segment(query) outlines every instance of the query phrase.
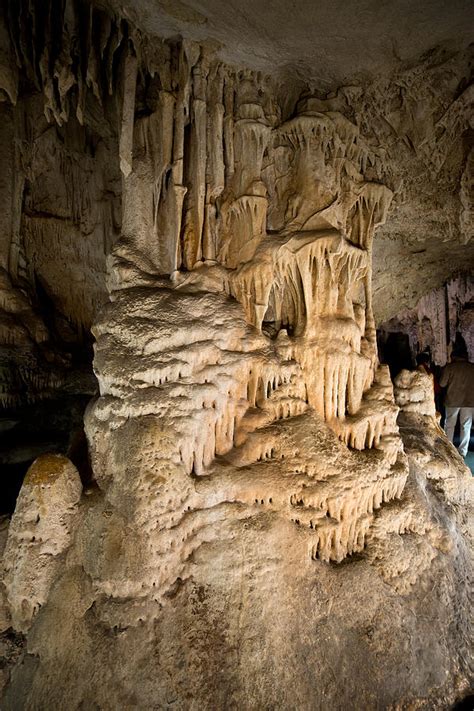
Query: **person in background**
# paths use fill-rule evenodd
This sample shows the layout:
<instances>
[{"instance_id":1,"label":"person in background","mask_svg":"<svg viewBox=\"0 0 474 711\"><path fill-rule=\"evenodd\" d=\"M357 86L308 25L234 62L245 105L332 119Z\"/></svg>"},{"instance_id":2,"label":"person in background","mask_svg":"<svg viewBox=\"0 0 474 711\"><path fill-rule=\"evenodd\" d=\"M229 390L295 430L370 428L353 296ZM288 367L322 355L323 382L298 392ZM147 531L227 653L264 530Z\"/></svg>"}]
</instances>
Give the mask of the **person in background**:
<instances>
[{"instance_id":1,"label":"person in background","mask_svg":"<svg viewBox=\"0 0 474 711\"><path fill-rule=\"evenodd\" d=\"M455 428L458 416L460 417L460 431L461 439L458 450L462 457L466 457L469 448L471 428L474 409L474 364L469 362L467 356L467 351L464 341L457 339L451 362L443 370L440 380L440 385L447 388L445 399L446 416L445 429L448 439L453 442Z\"/></svg>"}]
</instances>

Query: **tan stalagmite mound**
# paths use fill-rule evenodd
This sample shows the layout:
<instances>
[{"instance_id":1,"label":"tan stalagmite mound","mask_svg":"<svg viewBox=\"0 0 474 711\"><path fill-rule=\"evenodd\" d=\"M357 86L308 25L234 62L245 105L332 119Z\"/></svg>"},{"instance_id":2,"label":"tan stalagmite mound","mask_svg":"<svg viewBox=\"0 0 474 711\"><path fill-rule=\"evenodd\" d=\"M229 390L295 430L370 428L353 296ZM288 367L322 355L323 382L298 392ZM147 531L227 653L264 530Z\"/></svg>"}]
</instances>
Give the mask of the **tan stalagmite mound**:
<instances>
[{"instance_id":1,"label":"tan stalagmite mound","mask_svg":"<svg viewBox=\"0 0 474 711\"><path fill-rule=\"evenodd\" d=\"M60 455L43 455L34 462L26 475L16 506L14 518L9 526L8 539L3 553L4 583L12 625L16 629L23 632L29 628L33 618L43 604L47 601L51 586L59 574L61 555L69 548L77 516L82 487L77 470L67 458Z\"/></svg>"},{"instance_id":2,"label":"tan stalagmite mound","mask_svg":"<svg viewBox=\"0 0 474 711\"><path fill-rule=\"evenodd\" d=\"M2 572L3 605L15 631L25 633L23 654L12 660L2 702L3 709L445 709L468 693L471 677L472 478L436 423L430 380L419 373L402 373L393 387L387 367L378 362L372 288L374 232L388 220L395 191L383 146L364 136L346 102L358 94L346 87L345 100L319 98L306 87L291 111L283 109L280 86L258 72L223 64L207 48L188 40L162 43L98 9L88 15L86 45L70 43L68 23L41 67L46 114L62 125L73 108L81 125L108 105L122 176L121 237L112 249L101 250L99 276L107 253L108 301L94 318L94 367L100 390L84 417L93 477L82 493L78 470L65 458L41 458L30 469L9 527Z\"/></svg>"}]
</instances>

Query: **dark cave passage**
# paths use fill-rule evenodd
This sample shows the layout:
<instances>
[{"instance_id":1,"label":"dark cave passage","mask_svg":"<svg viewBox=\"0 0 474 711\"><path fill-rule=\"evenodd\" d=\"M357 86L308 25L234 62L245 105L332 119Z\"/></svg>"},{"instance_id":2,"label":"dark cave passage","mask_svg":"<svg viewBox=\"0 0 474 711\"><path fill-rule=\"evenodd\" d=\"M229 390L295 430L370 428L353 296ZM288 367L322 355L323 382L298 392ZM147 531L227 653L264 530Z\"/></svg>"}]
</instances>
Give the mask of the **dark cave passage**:
<instances>
[{"instance_id":1,"label":"dark cave passage","mask_svg":"<svg viewBox=\"0 0 474 711\"><path fill-rule=\"evenodd\" d=\"M84 483L90 479L90 467L88 461L87 445L83 427L83 418L85 409L90 399L97 391L97 382L92 370L92 348L85 348L80 356L77 352L69 367L63 367L61 374L61 384L58 388L49 390L40 398L28 403L28 391L23 392L21 400L16 406L3 408L0 414L0 515L13 513L17 496L28 468L37 457L43 454L51 453L66 454L78 468Z\"/></svg>"}]
</instances>

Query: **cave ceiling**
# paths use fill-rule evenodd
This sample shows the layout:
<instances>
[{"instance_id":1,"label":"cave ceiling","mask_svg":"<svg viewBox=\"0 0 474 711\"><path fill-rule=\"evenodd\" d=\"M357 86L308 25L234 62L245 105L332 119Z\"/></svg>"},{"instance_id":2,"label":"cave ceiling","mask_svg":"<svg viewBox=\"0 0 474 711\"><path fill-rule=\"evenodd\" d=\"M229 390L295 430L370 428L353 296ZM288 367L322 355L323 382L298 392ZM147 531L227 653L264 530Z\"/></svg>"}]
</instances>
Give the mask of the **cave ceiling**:
<instances>
[{"instance_id":1,"label":"cave ceiling","mask_svg":"<svg viewBox=\"0 0 474 711\"><path fill-rule=\"evenodd\" d=\"M292 79L314 82L315 88L324 91L333 90L344 84L363 81L395 70L402 64L416 63L423 54L441 44L451 53L472 42L472 27L474 23L474 7L468 0L413 2L409 0L335 0L328 2L309 0L278 0L270 4L261 0L186 0L111 0L112 6L127 15L148 32L160 37L171 37L178 34L185 38L207 43L224 61L274 74L278 71Z\"/></svg>"}]
</instances>

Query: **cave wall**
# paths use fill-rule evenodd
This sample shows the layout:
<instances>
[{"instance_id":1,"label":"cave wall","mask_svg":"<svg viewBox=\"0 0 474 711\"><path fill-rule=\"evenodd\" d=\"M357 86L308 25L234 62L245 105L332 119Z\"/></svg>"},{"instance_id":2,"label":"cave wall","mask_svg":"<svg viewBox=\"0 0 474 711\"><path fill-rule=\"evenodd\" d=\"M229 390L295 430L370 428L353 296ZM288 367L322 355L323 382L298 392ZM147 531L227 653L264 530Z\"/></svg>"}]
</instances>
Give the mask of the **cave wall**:
<instances>
[{"instance_id":1,"label":"cave wall","mask_svg":"<svg viewBox=\"0 0 474 711\"><path fill-rule=\"evenodd\" d=\"M121 213L116 100L113 94L113 57L120 44L119 29L108 15L80 4L50 3L45 7L5 2L3 6L1 70L3 96L1 137L5 170L2 175L1 196L4 203L1 256L2 278L2 317L8 327L2 335L2 355L7 364L3 371L3 406L14 407L51 394L67 377L62 360L68 362L68 350L84 345L98 307L106 301L106 257L120 233ZM110 65L109 70L100 67L96 49ZM31 370L35 371L36 382L27 378Z\"/></svg>"},{"instance_id":2,"label":"cave wall","mask_svg":"<svg viewBox=\"0 0 474 711\"><path fill-rule=\"evenodd\" d=\"M25 330L29 353L50 345L52 332L91 328L95 340L94 369L100 389L84 415L93 478L84 484L72 462L58 455L42 456L29 470L6 536L2 576L1 627L12 628L23 650L8 657L4 708L47 708L190 708L331 708L446 707L467 692L471 679L469 640L470 517L473 511L470 473L437 426L429 378L405 372L394 388L377 354L375 313L386 313L371 278L382 273L375 252L379 233L401 209L403 189L397 177L406 159L398 144L420 119L395 79L388 110L385 90L347 87L324 99L307 86L290 108L275 77L222 63L210 48L191 41L162 41L87 3L50 3L32 13L27 2L20 7L28 22L17 24L7 3L6 25L11 42L1 74L12 120L4 130L21 137L10 154L12 179L6 181L16 216L5 258L5 293L11 321ZM406 143L409 156L430 131L442 145L422 156L438 165L465 134L464 55L453 59L439 95L421 96L429 125ZM452 119L444 118L447 144L435 117L446 96L453 102ZM421 181L411 159L402 170Z\"/></svg>"},{"instance_id":3,"label":"cave wall","mask_svg":"<svg viewBox=\"0 0 474 711\"><path fill-rule=\"evenodd\" d=\"M357 123L383 147L385 173L384 178L395 192L387 221L379 231L374 248L374 297L376 321L381 324L406 308L414 308L421 298L430 291L441 286L459 271L469 272L473 269L472 253L469 247L473 235L472 148L472 101L471 56L469 51L457 54L438 48L429 52L417 63L399 70L388 79L383 78L361 91L355 103Z\"/></svg>"},{"instance_id":4,"label":"cave wall","mask_svg":"<svg viewBox=\"0 0 474 711\"><path fill-rule=\"evenodd\" d=\"M0 271L0 363L2 512L11 511L22 480L29 465L38 454L51 451L72 453L81 437L84 408L97 386L92 370L92 338L90 330L97 309L108 299L106 284L106 258L119 235L121 222L121 182L118 152L118 101L114 93L113 58L122 38L114 18L80 4L51 2L47 7L2 3L0 69L2 89L1 117L2 175L0 189L2 216ZM93 58L95 48L110 63L109 70L99 69L98 59Z\"/></svg>"},{"instance_id":5,"label":"cave wall","mask_svg":"<svg viewBox=\"0 0 474 711\"><path fill-rule=\"evenodd\" d=\"M106 301L106 257L120 233L121 213L120 193L121 186L117 152L117 141L110 130L98 133L87 125L81 126L75 117L60 127L45 120L42 96L37 95L18 110L24 110L23 122L31 124L24 130L29 137L23 143L22 165L25 172L25 179L19 239L19 262L14 278L40 301L37 290L39 284L57 314L56 318L66 322L73 334L64 333L64 339L81 337L81 330L89 330L98 307Z\"/></svg>"},{"instance_id":6,"label":"cave wall","mask_svg":"<svg viewBox=\"0 0 474 711\"><path fill-rule=\"evenodd\" d=\"M443 367L449 360L457 338L461 336L467 348L468 357L471 363L474 359L474 333L472 325L472 316L474 296L474 282L471 273L463 273L448 281L445 285L424 295L413 309L405 309L388 321L380 325L380 341L385 344L392 333L406 334L413 359L421 352L429 352L433 364Z\"/></svg>"}]
</instances>

